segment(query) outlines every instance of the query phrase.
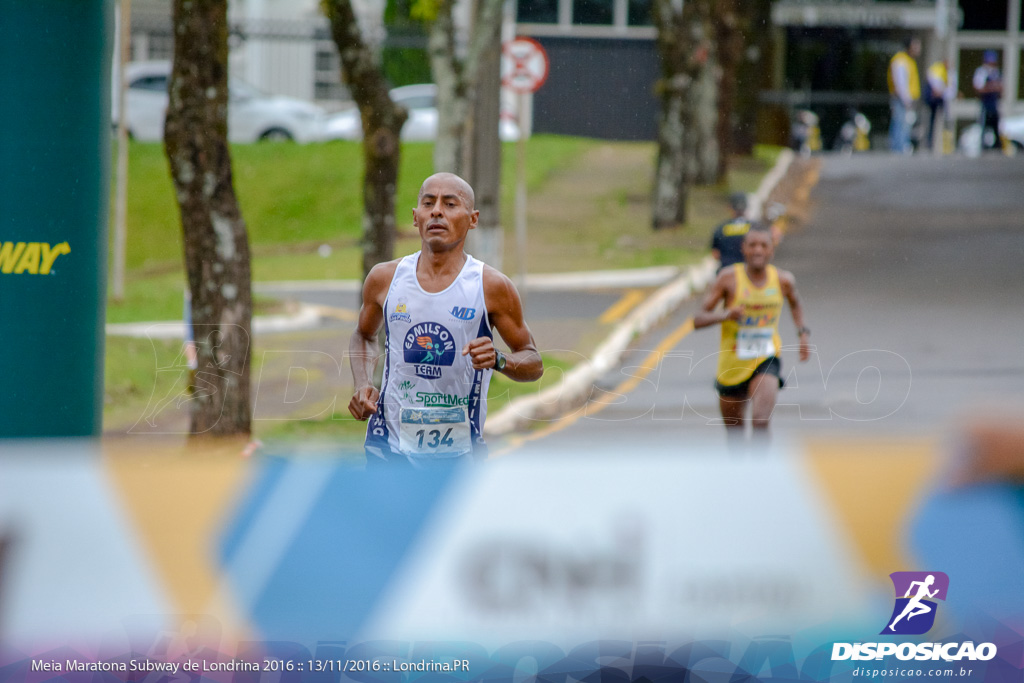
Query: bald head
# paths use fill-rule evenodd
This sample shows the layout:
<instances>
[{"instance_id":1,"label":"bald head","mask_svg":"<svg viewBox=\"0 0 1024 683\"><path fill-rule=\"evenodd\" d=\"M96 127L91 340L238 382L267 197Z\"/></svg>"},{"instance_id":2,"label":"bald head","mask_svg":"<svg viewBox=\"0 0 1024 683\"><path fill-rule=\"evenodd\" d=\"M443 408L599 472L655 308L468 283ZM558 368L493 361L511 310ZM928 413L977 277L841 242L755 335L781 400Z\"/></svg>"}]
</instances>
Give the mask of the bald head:
<instances>
[{"instance_id":1,"label":"bald head","mask_svg":"<svg viewBox=\"0 0 1024 683\"><path fill-rule=\"evenodd\" d=\"M460 177L451 173L443 172L434 174L426 179L421 186L419 197L420 201L425 194L440 196L449 192L438 192L439 188L444 187L461 197L467 208L472 212L475 207L475 194L470 184Z\"/></svg>"}]
</instances>

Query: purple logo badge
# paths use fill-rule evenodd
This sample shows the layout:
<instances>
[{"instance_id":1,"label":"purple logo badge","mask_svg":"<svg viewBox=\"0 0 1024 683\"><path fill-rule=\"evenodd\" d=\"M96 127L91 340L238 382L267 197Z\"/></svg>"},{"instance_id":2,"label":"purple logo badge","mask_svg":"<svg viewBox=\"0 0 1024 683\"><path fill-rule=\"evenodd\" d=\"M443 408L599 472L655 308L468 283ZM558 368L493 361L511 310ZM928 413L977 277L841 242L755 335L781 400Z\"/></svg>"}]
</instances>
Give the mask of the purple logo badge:
<instances>
[{"instance_id":1,"label":"purple logo badge","mask_svg":"<svg viewBox=\"0 0 1024 683\"><path fill-rule=\"evenodd\" d=\"M881 634L916 635L924 634L932 628L936 616L937 606L936 599L945 601L949 584L949 578L944 572L895 572L889 575L893 583L896 597L893 612Z\"/></svg>"}]
</instances>

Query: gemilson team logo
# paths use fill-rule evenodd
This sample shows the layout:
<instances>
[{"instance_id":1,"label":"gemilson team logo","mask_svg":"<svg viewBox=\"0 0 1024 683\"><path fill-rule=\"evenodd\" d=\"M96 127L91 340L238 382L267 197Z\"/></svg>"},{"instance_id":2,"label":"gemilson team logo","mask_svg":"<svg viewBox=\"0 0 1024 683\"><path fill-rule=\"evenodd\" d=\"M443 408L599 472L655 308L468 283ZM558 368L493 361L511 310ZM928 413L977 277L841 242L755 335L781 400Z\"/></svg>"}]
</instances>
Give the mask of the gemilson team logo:
<instances>
[{"instance_id":1,"label":"gemilson team logo","mask_svg":"<svg viewBox=\"0 0 1024 683\"><path fill-rule=\"evenodd\" d=\"M431 322L425 322L413 326L406 335L404 342L404 362L413 365L416 376L431 379L441 378L441 366L452 366L455 356L455 345L451 334L446 328L439 324Z\"/></svg>"},{"instance_id":2,"label":"gemilson team logo","mask_svg":"<svg viewBox=\"0 0 1024 683\"><path fill-rule=\"evenodd\" d=\"M946 601L950 580L944 572L931 571L927 572L895 572L890 575L895 593L895 603L890 617L880 635L921 635L927 633L934 625L938 610L938 601ZM900 660L988 661L996 656L998 648L992 643L954 642L890 642L834 643L831 660L879 660L890 655Z\"/></svg>"}]
</instances>

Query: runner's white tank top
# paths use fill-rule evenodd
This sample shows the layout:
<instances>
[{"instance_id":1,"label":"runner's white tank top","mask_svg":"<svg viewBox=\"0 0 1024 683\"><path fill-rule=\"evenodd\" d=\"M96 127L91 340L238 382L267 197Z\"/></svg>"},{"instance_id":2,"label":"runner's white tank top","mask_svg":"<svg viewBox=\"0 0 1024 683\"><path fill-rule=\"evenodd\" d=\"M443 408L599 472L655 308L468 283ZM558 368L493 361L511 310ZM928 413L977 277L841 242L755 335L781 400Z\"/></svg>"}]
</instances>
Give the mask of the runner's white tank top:
<instances>
[{"instance_id":1,"label":"runner's white tank top","mask_svg":"<svg viewBox=\"0 0 1024 683\"><path fill-rule=\"evenodd\" d=\"M369 420L365 444L368 454L388 459L390 452L403 454L414 463L461 456L483 445L482 431L486 413L486 396L493 369L475 370L468 355L462 356L462 350L469 341L482 336L492 337L483 292L483 263L469 255L462 269L451 285L441 292L428 293L420 286L416 273L420 252L402 258L397 267L384 304L385 362L377 411Z\"/></svg>"}]
</instances>

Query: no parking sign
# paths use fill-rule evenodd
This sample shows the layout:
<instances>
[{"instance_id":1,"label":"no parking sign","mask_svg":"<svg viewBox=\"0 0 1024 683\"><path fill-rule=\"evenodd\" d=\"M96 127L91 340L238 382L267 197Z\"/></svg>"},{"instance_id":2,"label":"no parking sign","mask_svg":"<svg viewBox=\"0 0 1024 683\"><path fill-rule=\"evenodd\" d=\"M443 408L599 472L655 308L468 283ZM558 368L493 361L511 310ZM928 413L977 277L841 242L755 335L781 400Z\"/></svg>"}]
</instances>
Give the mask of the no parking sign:
<instances>
[{"instance_id":1,"label":"no parking sign","mask_svg":"<svg viewBox=\"0 0 1024 683\"><path fill-rule=\"evenodd\" d=\"M531 38L519 37L504 44L501 67L502 85L518 93L530 93L535 92L543 85L547 78L549 70L549 62L546 52L539 42Z\"/></svg>"}]
</instances>

